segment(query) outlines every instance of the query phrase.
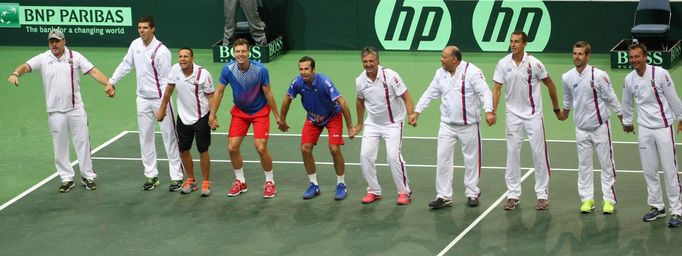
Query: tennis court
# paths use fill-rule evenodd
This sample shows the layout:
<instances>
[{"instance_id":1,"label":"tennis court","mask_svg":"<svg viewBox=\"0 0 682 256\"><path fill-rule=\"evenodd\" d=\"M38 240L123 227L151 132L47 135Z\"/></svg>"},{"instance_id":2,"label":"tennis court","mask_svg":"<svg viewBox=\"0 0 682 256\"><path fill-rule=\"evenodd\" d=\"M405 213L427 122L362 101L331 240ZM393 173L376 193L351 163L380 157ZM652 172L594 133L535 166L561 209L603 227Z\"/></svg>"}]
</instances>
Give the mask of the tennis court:
<instances>
[{"instance_id":1,"label":"tennis court","mask_svg":"<svg viewBox=\"0 0 682 256\"><path fill-rule=\"evenodd\" d=\"M455 151L454 207L433 211L426 206L435 196L435 153L439 102L435 100L422 116L416 128L406 127L403 154L407 162L411 188L415 192L412 204L398 207L395 202L396 192L386 165L379 167L379 177L384 189L384 200L364 206L360 202L366 186L358 164L360 139L348 140L343 150L347 163L348 199L338 202L333 200L335 177L324 137L315 152L322 195L312 200L302 200L301 196L308 184L298 148L300 131L304 114L296 100L289 113L290 134L273 134L269 143L275 163L276 199L263 200L261 187L264 177L249 137L242 146L249 192L236 198L227 198L226 193L233 178L226 148L226 117L229 104L224 103L219 114L223 127L214 136L211 149L213 196L206 198L167 192L168 178L165 156L159 151L160 188L150 192L142 191L143 176L136 131L134 75L128 75L117 88L117 98L107 100L100 85L83 76L82 92L89 116L95 170L98 174L98 190L89 192L80 186L66 194L57 193L58 179L53 179L54 166L40 77L36 74L26 74L18 89L8 84L0 87L0 98L5 108L1 115L0 150L4 160L0 164L0 225L5 231L0 236L4 255L141 255L196 254L219 255L305 255L314 254L337 255L555 255L640 254L672 255L682 237L680 230L667 228L666 221L642 222L641 217L647 209L646 192L634 136L624 134L613 116L614 151L618 173L616 186L618 197L617 214L578 214L577 163L572 119L562 123L549 114L545 116L552 174L550 185L550 210L536 211L529 146L525 142L522 154L523 194L520 207L513 211L503 211L501 203L505 197L504 166L506 154L503 117L495 126L482 128L484 160L480 186L483 193L479 208L466 208L462 185L461 152ZM346 99L354 99L353 80L362 70L357 51L291 51L268 65L276 99L280 103L291 78L297 75L296 62L302 55L311 55L318 62L316 71L330 75ZM438 67L440 53L383 52L381 63L399 72L417 101ZM78 48L105 74L110 75L126 50L121 48ZM47 48L33 47L0 47L7 57L2 61L5 73ZM572 67L568 54L536 54L545 64L558 87L560 74ZM481 67L490 82L495 63L507 53L465 53L463 58ZM197 63L205 66L216 78L222 65L210 62L210 50L196 50ZM608 55L595 53L590 64L608 68ZM607 69L616 85L628 72ZM601 202L598 174L594 176L597 204ZM671 70L675 82L682 83L679 67ZM380 148L378 163L385 164L385 152ZM543 88L545 108L551 107L547 93ZM350 110L355 119L354 103ZM618 97L621 86L615 86Z\"/></svg>"}]
</instances>

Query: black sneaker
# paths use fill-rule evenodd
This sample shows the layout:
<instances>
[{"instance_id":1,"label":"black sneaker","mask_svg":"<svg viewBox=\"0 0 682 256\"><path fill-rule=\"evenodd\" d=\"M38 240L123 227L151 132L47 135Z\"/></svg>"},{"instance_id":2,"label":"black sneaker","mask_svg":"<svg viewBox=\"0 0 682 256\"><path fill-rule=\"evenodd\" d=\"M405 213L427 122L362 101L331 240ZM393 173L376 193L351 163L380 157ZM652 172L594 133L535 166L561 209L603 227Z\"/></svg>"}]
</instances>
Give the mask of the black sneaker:
<instances>
[{"instance_id":1,"label":"black sneaker","mask_svg":"<svg viewBox=\"0 0 682 256\"><path fill-rule=\"evenodd\" d=\"M143 185L143 189L148 191L152 190L157 186L160 184L158 177L147 177L146 181Z\"/></svg>"},{"instance_id":2,"label":"black sneaker","mask_svg":"<svg viewBox=\"0 0 682 256\"><path fill-rule=\"evenodd\" d=\"M652 207L643 217L643 221L648 222L650 222L662 217L664 217L666 216L665 209L658 210L656 207Z\"/></svg>"},{"instance_id":3,"label":"black sneaker","mask_svg":"<svg viewBox=\"0 0 682 256\"><path fill-rule=\"evenodd\" d=\"M82 177L81 182L85 187L88 190L96 190L97 187L94 181L94 180L83 178Z\"/></svg>"},{"instance_id":4,"label":"black sneaker","mask_svg":"<svg viewBox=\"0 0 682 256\"><path fill-rule=\"evenodd\" d=\"M73 181L63 181L58 190L60 193L64 193L70 191L75 186Z\"/></svg>"},{"instance_id":5,"label":"black sneaker","mask_svg":"<svg viewBox=\"0 0 682 256\"><path fill-rule=\"evenodd\" d=\"M437 198L437 199L429 203L429 207L430 207L433 209L439 209L444 207L448 207L452 206L452 201L447 199L439 198Z\"/></svg>"},{"instance_id":6,"label":"black sneaker","mask_svg":"<svg viewBox=\"0 0 682 256\"><path fill-rule=\"evenodd\" d=\"M180 191L182 189L183 185L183 180L172 180L170 185L169 186L169 191L171 192Z\"/></svg>"},{"instance_id":7,"label":"black sneaker","mask_svg":"<svg viewBox=\"0 0 682 256\"><path fill-rule=\"evenodd\" d=\"M476 197L468 197L467 199L467 203L469 207L477 207L479 204L479 199Z\"/></svg>"}]
</instances>

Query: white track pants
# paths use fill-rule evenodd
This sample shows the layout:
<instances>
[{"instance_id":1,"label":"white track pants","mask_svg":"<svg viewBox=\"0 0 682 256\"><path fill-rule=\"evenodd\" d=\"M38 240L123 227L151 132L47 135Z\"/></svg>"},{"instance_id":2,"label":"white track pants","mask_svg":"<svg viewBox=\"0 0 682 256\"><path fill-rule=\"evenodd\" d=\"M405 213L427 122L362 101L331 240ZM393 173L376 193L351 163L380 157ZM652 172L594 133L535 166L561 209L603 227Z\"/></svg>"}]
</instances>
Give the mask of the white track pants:
<instances>
[{"instance_id":1,"label":"white track pants","mask_svg":"<svg viewBox=\"0 0 682 256\"><path fill-rule=\"evenodd\" d=\"M615 204L617 200L615 189L616 168L613 156L613 149L611 141L611 135L609 122L606 122L593 131L587 131L576 128L576 142L579 164L577 185L581 201L594 200L593 165L593 149L595 150L600 162L601 168L601 185L603 196L603 200Z\"/></svg>"},{"instance_id":2,"label":"white track pants","mask_svg":"<svg viewBox=\"0 0 682 256\"><path fill-rule=\"evenodd\" d=\"M676 160L675 138L672 125L667 128L651 129L639 125L639 141L640 155L644 175L647 185L648 197L647 201L649 205L653 206L659 209L664 209L664 205L658 170L658 164L659 156L663 169L663 174L666 185L666 190L672 214L682 214L682 205L680 195L680 185Z\"/></svg>"},{"instance_id":3,"label":"white track pants","mask_svg":"<svg viewBox=\"0 0 682 256\"><path fill-rule=\"evenodd\" d=\"M407 171L401 154L402 140L402 132L403 126L402 122L388 125L377 125L365 121L363 135L361 146L361 152L360 159L363 175L368 184L367 193L373 193L377 195L381 195L382 191L381 187L378 182L375 163L377 156L378 148L381 138L385 140L388 164L390 169L396 186L399 193L411 193L408 183Z\"/></svg>"},{"instance_id":4,"label":"white track pants","mask_svg":"<svg viewBox=\"0 0 682 256\"><path fill-rule=\"evenodd\" d=\"M148 99L137 97L136 101L137 105L137 114L141 154L142 161L144 166L144 175L147 177L157 177L158 173L155 142L154 125L156 121L156 115L161 103L161 99ZM183 180L183 169L179 154L178 139L176 129L176 119L177 113L174 112L173 104L169 103L166 112L167 114L163 121L159 123L166 152L169 162L169 171L171 180Z\"/></svg>"},{"instance_id":5,"label":"white track pants","mask_svg":"<svg viewBox=\"0 0 682 256\"><path fill-rule=\"evenodd\" d=\"M548 189L550 173L550 169L544 131L544 122L541 114L531 119L524 119L517 116L510 112L506 112L506 126L507 154L505 178L508 191L508 198L520 199L521 193L520 151L521 151L523 140L526 134L528 135L535 169L535 191L538 199L548 199Z\"/></svg>"},{"instance_id":6,"label":"white track pants","mask_svg":"<svg viewBox=\"0 0 682 256\"><path fill-rule=\"evenodd\" d=\"M62 181L74 181L75 172L70 163L69 138L70 133L79 163L81 176L87 179L95 179L96 175L92 168L87 114L82 106L68 112L54 112L48 113L48 120L52 135L54 152L56 169Z\"/></svg>"},{"instance_id":7,"label":"white track pants","mask_svg":"<svg viewBox=\"0 0 682 256\"><path fill-rule=\"evenodd\" d=\"M461 141L461 148L463 155L463 161L465 168L464 178L465 196L478 198L480 194L480 190L478 186L480 174L481 157L482 147L478 122L474 124L459 126L451 125L441 122L438 135L437 152L437 163L436 186L437 197L451 200L453 193L452 185L453 175L453 160L454 148L457 141Z\"/></svg>"}]
</instances>

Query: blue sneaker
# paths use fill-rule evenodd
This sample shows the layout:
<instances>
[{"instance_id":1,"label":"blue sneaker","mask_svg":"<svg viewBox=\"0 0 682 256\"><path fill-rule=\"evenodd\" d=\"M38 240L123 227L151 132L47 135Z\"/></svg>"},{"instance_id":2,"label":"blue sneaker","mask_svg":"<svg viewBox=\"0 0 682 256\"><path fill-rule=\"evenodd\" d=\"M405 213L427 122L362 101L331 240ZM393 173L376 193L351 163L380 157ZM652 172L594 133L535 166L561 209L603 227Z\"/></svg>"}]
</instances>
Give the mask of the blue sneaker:
<instances>
[{"instance_id":1,"label":"blue sneaker","mask_svg":"<svg viewBox=\"0 0 682 256\"><path fill-rule=\"evenodd\" d=\"M344 183L338 183L336 189L335 200L340 201L340 200L344 200L347 196L347 191L346 187Z\"/></svg>"},{"instance_id":2,"label":"blue sneaker","mask_svg":"<svg viewBox=\"0 0 682 256\"><path fill-rule=\"evenodd\" d=\"M666 215L665 213L665 209L658 210L656 207L652 207L643 217L643 221L648 222L650 222L662 217L665 217Z\"/></svg>"},{"instance_id":3,"label":"blue sneaker","mask_svg":"<svg viewBox=\"0 0 682 256\"><path fill-rule=\"evenodd\" d=\"M315 185L315 184L311 182L308 188L304 193L303 195L303 199L306 200L311 199L320 194L320 190L319 185Z\"/></svg>"},{"instance_id":4,"label":"blue sneaker","mask_svg":"<svg viewBox=\"0 0 682 256\"><path fill-rule=\"evenodd\" d=\"M670 221L668 222L668 226L672 228L673 227L678 227L682 224L680 215L674 214L672 214L671 217Z\"/></svg>"}]
</instances>

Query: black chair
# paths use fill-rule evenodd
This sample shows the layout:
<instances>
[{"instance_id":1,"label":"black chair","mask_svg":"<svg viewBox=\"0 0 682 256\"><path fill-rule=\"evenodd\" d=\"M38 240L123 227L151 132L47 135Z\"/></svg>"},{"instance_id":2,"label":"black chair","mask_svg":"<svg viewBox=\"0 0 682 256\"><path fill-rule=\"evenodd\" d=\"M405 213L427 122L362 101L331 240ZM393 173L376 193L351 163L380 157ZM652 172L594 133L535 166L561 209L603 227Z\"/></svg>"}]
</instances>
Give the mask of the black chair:
<instances>
[{"instance_id":1,"label":"black chair","mask_svg":"<svg viewBox=\"0 0 682 256\"><path fill-rule=\"evenodd\" d=\"M671 9L669 0L640 0L634 16L633 26L631 30L633 42L643 41L660 43L662 50L666 51L667 49L668 34L670 30L671 18Z\"/></svg>"}]
</instances>

